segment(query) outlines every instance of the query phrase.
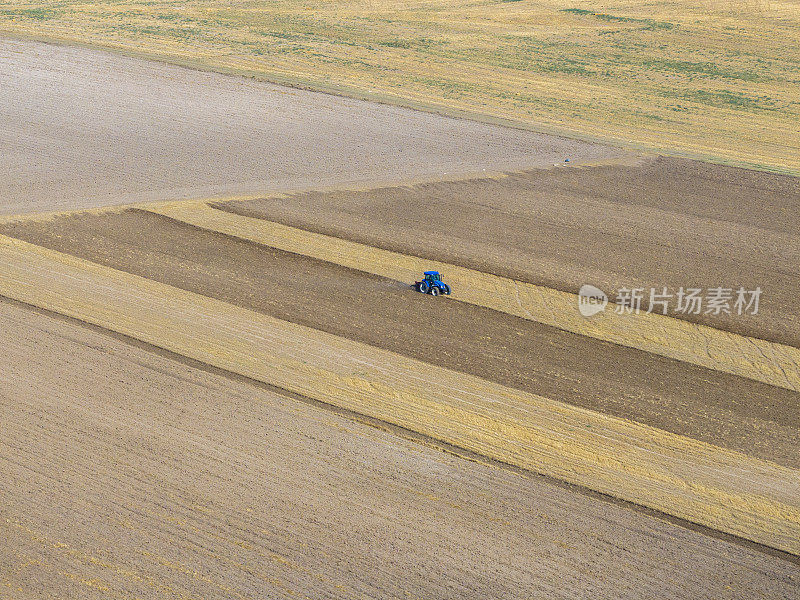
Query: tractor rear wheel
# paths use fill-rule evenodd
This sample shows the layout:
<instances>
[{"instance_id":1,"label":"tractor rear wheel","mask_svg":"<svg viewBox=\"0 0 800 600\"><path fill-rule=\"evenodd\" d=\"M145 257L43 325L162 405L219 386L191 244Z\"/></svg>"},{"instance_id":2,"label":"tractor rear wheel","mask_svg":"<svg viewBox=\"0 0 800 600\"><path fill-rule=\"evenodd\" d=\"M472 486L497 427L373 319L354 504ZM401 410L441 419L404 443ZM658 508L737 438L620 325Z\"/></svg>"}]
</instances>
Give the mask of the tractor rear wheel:
<instances>
[{"instance_id":1,"label":"tractor rear wheel","mask_svg":"<svg viewBox=\"0 0 800 600\"><path fill-rule=\"evenodd\" d=\"M418 288L419 292L426 294L428 293L430 287L427 281L423 281L419 283Z\"/></svg>"}]
</instances>

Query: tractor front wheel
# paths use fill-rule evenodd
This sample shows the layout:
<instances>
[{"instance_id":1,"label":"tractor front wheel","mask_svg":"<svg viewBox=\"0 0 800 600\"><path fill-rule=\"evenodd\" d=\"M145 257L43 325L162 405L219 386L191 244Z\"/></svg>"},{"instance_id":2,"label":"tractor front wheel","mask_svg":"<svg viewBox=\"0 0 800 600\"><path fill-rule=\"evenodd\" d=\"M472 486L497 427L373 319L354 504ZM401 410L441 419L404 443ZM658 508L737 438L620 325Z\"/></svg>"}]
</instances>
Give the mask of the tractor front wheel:
<instances>
[{"instance_id":1,"label":"tractor front wheel","mask_svg":"<svg viewBox=\"0 0 800 600\"><path fill-rule=\"evenodd\" d=\"M439 287L433 286L430 291L431 295L434 296L438 296L440 293Z\"/></svg>"}]
</instances>

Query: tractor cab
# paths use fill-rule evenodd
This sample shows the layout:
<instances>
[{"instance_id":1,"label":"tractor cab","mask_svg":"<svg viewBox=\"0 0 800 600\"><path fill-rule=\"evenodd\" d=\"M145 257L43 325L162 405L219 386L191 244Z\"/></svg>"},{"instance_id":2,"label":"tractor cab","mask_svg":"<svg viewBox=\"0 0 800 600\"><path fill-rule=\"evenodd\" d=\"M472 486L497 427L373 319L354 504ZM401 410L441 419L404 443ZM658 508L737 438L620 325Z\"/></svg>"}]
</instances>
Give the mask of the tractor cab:
<instances>
[{"instance_id":1,"label":"tractor cab","mask_svg":"<svg viewBox=\"0 0 800 600\"><path fill-rule=\"evenodd\" d=\"M451 291L450 286L444 283L442 280L441 274L437 271L426 271L423 275L423 280L415 282L414 286L416 290L422 293L437 296L441 294L446 295L450 295Z\"/></svg>"},{"instance_id":2,"label":"tractor cab","mask_svg":"<svg viewBox=\"0 0 800 600\"><path fill-rule=\"evenodd\" d=\"M441 276L439 272L435 271L425 271L424 274L424 279L432 283L432 282L441 281Z\"/></svg>"}]
</instances>

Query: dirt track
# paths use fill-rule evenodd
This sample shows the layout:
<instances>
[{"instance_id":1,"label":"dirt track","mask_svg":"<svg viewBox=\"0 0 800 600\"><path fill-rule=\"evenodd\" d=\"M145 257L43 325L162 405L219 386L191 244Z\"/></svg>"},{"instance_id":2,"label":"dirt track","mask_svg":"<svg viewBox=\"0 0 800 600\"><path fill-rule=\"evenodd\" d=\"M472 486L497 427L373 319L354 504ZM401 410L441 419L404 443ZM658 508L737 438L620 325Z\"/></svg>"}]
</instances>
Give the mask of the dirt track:
<instances>
[{"instance_id":1,"label":"dirt track","mask_svg":"<svg viewBox=\"0 0 800 600\"><path fill-rule=\"evenodd\" d=\"M0 214L49 211L150 200L288 190L356 182L405 181L451 173L490 171L563 162L565 156L575 160L624 155L620 150L429 114L144 61L93 50L0 39L0 147L3 153L3 168L0 172Z\"/></svg>"},{"instance_id":2,"label":"dirt track","mask_svg":"<svg viewBox=\"0 0 800 600\"><path fill-rule=\"evenodd\" d=\"M27 598L107 597L109 593L154 597L220 598L307 595L314 597L401 597L404 593L427 598L557 597L714 598L791 597L799 589L794 565L548 484L459 459L257 388L189 367L81 327L0 301L0 344L5 350L0 402L4 425L0 472L6 484L0 488L0 583Z\"/></svg>"},{"instance_id":3,"label":"dirt track","mask_svg":"<svg viewBox=\"0 0 800 600\"><path fill-rule=\"evenodd\" d=\"M595 284L612 296L620 287L669 288L673 293L680 287L763 288L758 315L690 315L687 319L738 333L800 347L800 317L797 310L800 286L796 265L800 262L800 241L795 223L800 222L800 179L679 159L659 158L641 165L538 170L497 179L436 183L353 192L310 193L255 201L218 204L220 208L430 259L462 265L575 293L583 283Z\"/></svg>"},{"instance_id":4,"label":"dirt track","mask_svg":"<svg viewBox=\"0 0 800 600\"><path fill-rule=\"evenodd\" d=\"M140 210L96 216L86 215L1 227L0 231L47 247L287 320L558 400L627 418L794 467L800 466L798 407L800 398L797 393L566 332L501 313L458 302L421 296L402 284L306 257L270 249L191 227Z\"/></svg>"}]
</instances>

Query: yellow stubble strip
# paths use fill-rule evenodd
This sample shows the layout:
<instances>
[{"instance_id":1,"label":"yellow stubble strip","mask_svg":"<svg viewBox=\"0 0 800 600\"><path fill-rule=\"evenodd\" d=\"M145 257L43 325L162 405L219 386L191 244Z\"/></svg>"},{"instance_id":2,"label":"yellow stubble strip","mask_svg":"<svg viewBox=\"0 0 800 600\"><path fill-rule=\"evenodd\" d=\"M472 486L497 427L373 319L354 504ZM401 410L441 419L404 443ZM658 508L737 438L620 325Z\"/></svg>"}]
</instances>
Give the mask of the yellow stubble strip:
<instances>
[{"instance_id":1,"label":"yellow stubble strip","mask_svg":"<svg viewBox=\"0 0 800 600\"><path fill-rule=\"evenodd\" d=\"M146 210L199 227L400 281L411 282L419 278L423 270L438 270L445 273L454 290L453 299L496 310L568 331L795 391L800 391L800 349L651 313L618 314L611 303L607 310L588 318L582 316L577 309L577 295L453 265L423 259L377 248L260 219L242 216L216 209L201 201L186 201L146 206Z\"/></svg>"},{"instance_id":2,"label":"yellow stubble strip","mask_svg":"<svg viewBox=\"0 0 800 600\"><path fill-rule=\"evenodd\" d=\"M778 465L678 435L520 391L278 319L11 238L0 236L0 295L79 319L219 368L281 387L316 400L361 413L535 472L546 474L792 553L800 554L800 471Z\"/></svg>"}]
</instances>

